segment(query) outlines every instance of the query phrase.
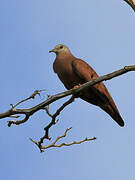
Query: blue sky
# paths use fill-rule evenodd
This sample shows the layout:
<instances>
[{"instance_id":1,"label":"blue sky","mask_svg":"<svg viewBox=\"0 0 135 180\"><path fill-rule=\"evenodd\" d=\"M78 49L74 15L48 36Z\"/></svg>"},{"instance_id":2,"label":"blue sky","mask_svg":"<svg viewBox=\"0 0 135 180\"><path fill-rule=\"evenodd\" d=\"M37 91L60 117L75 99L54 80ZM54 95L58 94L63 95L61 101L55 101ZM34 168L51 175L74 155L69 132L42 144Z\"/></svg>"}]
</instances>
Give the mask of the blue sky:
<instances>
[{"instance_id":1,"label":"blue sky","mask_svg":"<svg viewBox=\"0 0 135 180\"><path fill-rule=\"evenodd\" d=\"M10 103L14 104L29 95L36 89L46 89L41 98L37 98L33 101L29 102L20 107L28 107L44 100L47 94L55 94L63 91L65 88L53 72L52 65L55 58L55 54L50 54L47 52L59 43L64 43L69 47L74 55L85 60L96 70L99 75L103 75L121 68L125 66L134 64L134 46L135 18L133 10L123 1L113 0L92 1L86 0L70 0L66 1L60 0L55 1L49 0L44 1L28 0L11 0L0 0L0 68L1 91L0 96L0 112L10 109ZM56 149L50 149L41 154L35 145L30 142L28 138L31 137L37 140L43 135L43 127L49 122L50 118L43 112L39 112L30 118L26 124L18 126L7 127L7 122L9 118L0 120L0 140L1 144L0 153L0 179L12 180L27 180L31 179L36 180L44 179L57 180L71 180L73 179L84 180L95 179L93 180L106 179L110 180L117 179L127 180L135 178L134 164L135 160L134 155L135 148L134 133L135 122L134 115L134 110L135 104L134 97L135 87L134 83L135 79L134 72L129 73L106 82L105 83L115 102L125 122L125 128L119 127L108 115L98 108L78 99L61 113L59 123L51 129L50 135L54 137L61 135L65 129L72 126L72 130L64 141L68 142L81 139L87 136L90 137L97 136L97 141ZM54 112L65 100L61 100L51 105L51 112Z\"/></svg>"}]
</instances>

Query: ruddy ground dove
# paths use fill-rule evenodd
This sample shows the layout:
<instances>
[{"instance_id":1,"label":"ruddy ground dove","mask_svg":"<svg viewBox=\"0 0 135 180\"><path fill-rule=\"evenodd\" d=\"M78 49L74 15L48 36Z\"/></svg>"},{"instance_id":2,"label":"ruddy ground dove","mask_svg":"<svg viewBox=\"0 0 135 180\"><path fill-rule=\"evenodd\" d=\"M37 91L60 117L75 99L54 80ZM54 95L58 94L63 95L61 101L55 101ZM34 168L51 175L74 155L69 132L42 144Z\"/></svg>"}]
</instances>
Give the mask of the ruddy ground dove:
<instances>
[{"instance_id":1,"label":"ruddy ground dove","mask_svg":"<svg viewBox=\"0 0 135 180\"><path fill-rule=\"evenodd\" d=\"M48 52L53 52L56 54L56 58L53 65L54 72L57 73L57 74L59 78L67 89L75 88L87 82L95 79L99 77L98 76L91 66L90 66L84 61L73 56L68 47L64 45L60 44L56 45L54 49ZM120 114L112 98L107 89L103 83L104 82L100 82L100 83L94 85L82 91L79 95L80 98L94 105L98 106L103 110L109 114L120 126L124 126L124 122L120 115Z\"/></svg>"}]
</instances>

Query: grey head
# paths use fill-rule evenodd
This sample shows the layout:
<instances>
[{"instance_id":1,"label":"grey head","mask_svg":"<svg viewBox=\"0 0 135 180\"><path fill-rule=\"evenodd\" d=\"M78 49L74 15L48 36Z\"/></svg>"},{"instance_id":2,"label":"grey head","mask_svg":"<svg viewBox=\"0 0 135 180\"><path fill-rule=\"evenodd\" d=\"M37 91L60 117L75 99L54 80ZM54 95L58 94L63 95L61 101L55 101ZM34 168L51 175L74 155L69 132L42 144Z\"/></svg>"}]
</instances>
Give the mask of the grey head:
<instances>
[{"instance_id":1,"label":"grey head","mask_svg":"<svg viewBox=\"0 0 135 180\"><path fill-rule=\"evenodd\" d=\"M56 45L54 49L50 50L49 53L53 52L57 55L61 53L67 53L68 52L69 53L70 52L69 48L65 45L61 44L57 44L59 45Z\"/></svg>"}]
</instances>

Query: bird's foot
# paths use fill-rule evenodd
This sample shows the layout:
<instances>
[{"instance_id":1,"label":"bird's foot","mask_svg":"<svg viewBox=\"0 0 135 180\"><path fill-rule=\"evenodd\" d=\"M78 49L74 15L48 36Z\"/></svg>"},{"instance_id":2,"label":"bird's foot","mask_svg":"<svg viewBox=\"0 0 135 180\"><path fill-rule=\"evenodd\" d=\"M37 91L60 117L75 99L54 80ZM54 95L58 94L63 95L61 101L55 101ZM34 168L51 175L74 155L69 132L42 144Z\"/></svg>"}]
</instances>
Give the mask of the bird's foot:
<instances>
[{"instance_id":1,"label":"bird's foot","mask_svg":"<svg viewBox=\"0 0 135 180\"><path fill-rule=\"evenodd\" d=\"M80 86L82 85L80 84L78 84L74 86L73 89L75 89L79 87Z\"/></svg>"},{"instance_id":2,"label":"bird's foot","mask_svg":"<svg viewBox=\"0 0 135 180\"><path fill-rule=\"evenodd\" d=\"M81 92L77 93L73 95L75 97L73 98L78 98L81 94ZM74 86L73 89L76 89L82 85L80 84L78 84Z\"/></svg>"}]
</instances>

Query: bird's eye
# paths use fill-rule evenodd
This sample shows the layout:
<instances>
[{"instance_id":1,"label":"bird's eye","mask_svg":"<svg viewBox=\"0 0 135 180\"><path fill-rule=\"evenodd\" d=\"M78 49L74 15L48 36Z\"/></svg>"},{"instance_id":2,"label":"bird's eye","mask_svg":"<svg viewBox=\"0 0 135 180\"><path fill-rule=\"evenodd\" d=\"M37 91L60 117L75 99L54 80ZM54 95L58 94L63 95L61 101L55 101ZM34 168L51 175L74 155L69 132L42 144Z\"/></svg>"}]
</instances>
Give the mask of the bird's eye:
<instances>
[{"instance_id":1,"label":"bird's eye","mask_svg":"<svg viewBox=\"0 0 135 180\"><path fill-rule=\"evenodd\" d=\"M60 46L60 49L64 48L62 47L64 46Z\"/></svg>"}]
</instances>

